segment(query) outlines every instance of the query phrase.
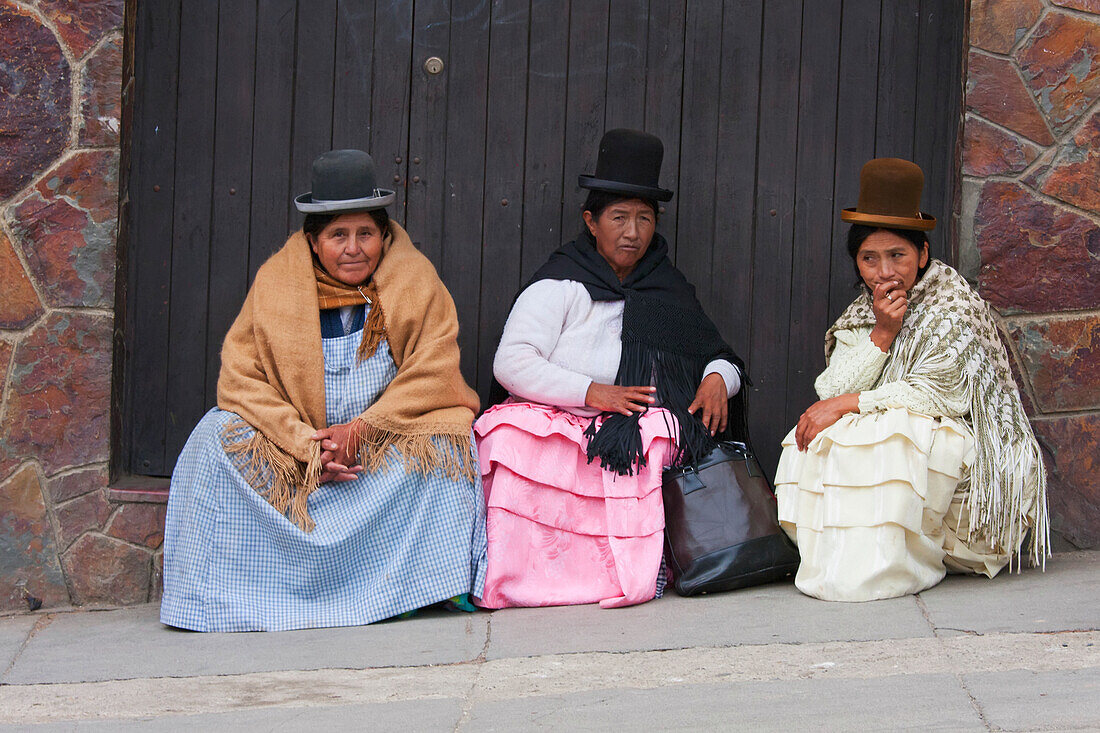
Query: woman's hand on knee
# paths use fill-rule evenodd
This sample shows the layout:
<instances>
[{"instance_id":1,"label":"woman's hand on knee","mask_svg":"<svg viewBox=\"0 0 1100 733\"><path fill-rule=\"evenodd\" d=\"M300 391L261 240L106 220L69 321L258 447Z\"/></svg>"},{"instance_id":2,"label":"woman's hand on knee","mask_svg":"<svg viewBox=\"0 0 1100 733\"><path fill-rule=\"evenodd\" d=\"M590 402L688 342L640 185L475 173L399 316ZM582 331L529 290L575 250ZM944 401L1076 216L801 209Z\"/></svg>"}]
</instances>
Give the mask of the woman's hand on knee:
<instances>
[{"instance_id":1,"label":"woman's hand on knee","mask_svg":"<svg viewBox=\"0 0 1100 733\"><path fill-rule=\"evenodd\" d=\"M796 443L799 450L805 450L808 446L820 432L831 426L847 413L859 411L858 401L859 393L851 393L816 402L801 415L795 433Z\"/></svg>"},{"instance_id":2,"label":"woman's hand on knee","mask_svg":"<svg viewBox=\"0 0 1100 733\"><path fill-rule=\"evenodd\" d=\"M650 386L622 386L603 384L592 381L587 391L585 401L586 406L594 408L604 412L615 412L626 415L643 412L655 402L654 394L657 388Z\"/></svg>"},{"instance_id":3,"label":"woman's hand on knee","mask_svg":"<svg viewBox=\"0 0 1100 733\"><path fill-rule=\"evenodd\" d=\"M698 388L695 397L688 410L692 414L699 412L699 417L712 436L719 432L725 431L728 424L728 391L724 380L719 373L710 373L705 376Z\"/></svg>"},{"instance_id":4,"label":"woman's hand on knee","mask_svg":"<svg viewBox=\"0 0 1100 733\"><path fill-rule=\"evenodd\" d=\"M355 481L363 466L356 464L358 448L355 444L355 436L350 424L338 424L316 431L311 438L320 442L322 470L319 483Z\"/></svg>"}]
</instances>

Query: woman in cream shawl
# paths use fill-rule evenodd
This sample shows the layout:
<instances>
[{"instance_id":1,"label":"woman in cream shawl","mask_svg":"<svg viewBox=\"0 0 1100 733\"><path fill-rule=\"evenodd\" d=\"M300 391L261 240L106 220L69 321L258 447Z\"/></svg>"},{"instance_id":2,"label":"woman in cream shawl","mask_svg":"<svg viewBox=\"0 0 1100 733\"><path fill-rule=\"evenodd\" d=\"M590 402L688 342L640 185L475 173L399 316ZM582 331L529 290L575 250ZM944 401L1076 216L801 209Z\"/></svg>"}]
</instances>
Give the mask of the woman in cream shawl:
<instances>
[{"instance_id":1,"label":"woman in cream shawl","mask_svg":"<svg viewBox=\"0 0 1100 733\"><path fill-rule=\"evenodd\" d=\"M1024 411L988 306L951 267L929 257L926 234L936 220L918 210L924 175L916 164L896 159L875 159L862 168L859 206L841 213L851 227L847 246L856 266L862 292L826 333L827 367L815 384L821 400L807 409L786 439L776 478L780 523L797 544L802 558L795 585L804 593L826 600L863 601L915 593L939 583L947 570L993 576L1013 561L1030 530L1032 562L1041 562L1046 554L1047 522L1044 469L1039 449Z\"/></svg>"},{"instance_id":2,"label":"woman in cream shawl","mask_svg":"<svg viewBox=\"0 0 1100 733\"><path fill-rule=\"evenodd\" d=\"M457 318L452 299L431 265L383 208L394 200L393 192L376 189L371 156L356 150L326 152L313 163L313 190L294 201L307 216L303 226L260 269L223 346L217 406L202 419L183 449L172 477L165 538L162 623L200 631L276 630L370 623L444 601L472 611L466 595L480 594L484 581L484 502L470 428L479 402L460 374Z\"/></svg>"}]
</instances>

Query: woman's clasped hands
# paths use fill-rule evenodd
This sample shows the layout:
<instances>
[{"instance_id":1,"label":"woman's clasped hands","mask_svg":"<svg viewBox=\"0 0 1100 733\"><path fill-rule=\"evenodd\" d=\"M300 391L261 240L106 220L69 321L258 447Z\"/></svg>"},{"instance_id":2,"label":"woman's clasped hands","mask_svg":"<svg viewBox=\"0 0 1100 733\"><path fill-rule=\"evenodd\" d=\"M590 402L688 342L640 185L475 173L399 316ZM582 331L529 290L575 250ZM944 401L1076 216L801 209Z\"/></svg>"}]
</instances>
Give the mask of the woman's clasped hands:
<instances>
[{"instance_id":1,"label":"woman's clasped hands","mask_svg":"<svg viewBox=\"0 0 1100 733\"><path fill-rule=\"evenodd\" d=\"M357 438L350 422L331 426L317 431L311 436L311 440L320 441L321 449L322 472L318 483L334 482L346 482L355 480L362 471L362 466L356 463L358 454Z\"/></svg>"}]
</instances>

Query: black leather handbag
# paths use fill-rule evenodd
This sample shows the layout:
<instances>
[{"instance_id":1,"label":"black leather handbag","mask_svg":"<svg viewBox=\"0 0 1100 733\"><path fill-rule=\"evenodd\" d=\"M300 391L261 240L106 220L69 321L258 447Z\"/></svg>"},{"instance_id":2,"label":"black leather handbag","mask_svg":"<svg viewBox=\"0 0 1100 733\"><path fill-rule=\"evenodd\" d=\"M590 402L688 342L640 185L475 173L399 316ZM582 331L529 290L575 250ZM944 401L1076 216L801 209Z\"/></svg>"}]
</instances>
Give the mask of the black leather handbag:
<instances>
[{"instance_id":1,"label":"black leather handbag","mask_svg":"<svg viewBox=\"0 0 1100 733\"><path fill-rule=\"evenodd\" d=\"M730 590L775 581L793 574L799 566L799 552L779 526L774 492L747 443L724 441L703 459L685 467L664 471L662 487L666 525L666 557L673 574L675 591L684 596Z\"/></svg>"}]
</instances>

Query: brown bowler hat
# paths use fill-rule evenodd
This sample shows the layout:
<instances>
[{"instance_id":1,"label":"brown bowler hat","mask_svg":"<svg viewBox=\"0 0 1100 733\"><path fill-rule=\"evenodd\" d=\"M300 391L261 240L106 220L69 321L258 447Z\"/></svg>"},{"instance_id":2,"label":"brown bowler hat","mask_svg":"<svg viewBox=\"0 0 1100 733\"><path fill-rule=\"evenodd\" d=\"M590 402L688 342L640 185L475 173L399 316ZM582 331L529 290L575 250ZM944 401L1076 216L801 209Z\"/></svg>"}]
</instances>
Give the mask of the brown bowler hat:
<instances>
[{"instance_id":1,"label":"brown bowler hat","mask_svg":"<svg viewBox=\"0 0 1100 733\"><path fill-rule=\"evenodd\" d=\"M936 218L919 210L924 180L923 172L919 166L909 161L896 158L877 158L866 162L861 171L858 207L842 209L841 216L843 221L855 224L912 230L929 231L936 226Z\"/></svg>"}]
</instances>

